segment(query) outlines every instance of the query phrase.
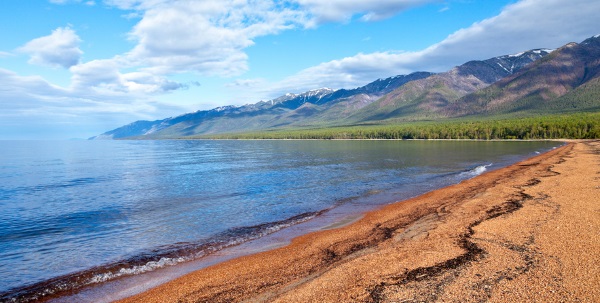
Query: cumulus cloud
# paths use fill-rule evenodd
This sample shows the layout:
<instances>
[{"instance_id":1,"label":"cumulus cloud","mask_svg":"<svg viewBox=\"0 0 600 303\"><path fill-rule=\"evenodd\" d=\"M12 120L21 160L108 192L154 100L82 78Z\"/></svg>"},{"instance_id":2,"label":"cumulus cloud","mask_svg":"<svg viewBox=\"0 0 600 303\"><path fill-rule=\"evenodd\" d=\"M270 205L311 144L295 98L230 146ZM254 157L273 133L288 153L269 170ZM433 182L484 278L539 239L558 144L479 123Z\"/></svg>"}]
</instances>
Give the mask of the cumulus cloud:
<instances>
[{"instance_id":1,"label":"cumulus cloud","mask_svg":"<svg viewBox=\"0 0 600 303\"><path fill-rule=\"evenodd\" d=\"M559 0L524 0L508 6L497 16L474 24L468 28L457 31L441 42L424 51L424 60L437 64L451 57L457 57L462 53L464 57L477 58L484 58L527 50L533 47L545 47L552 48L561 46L569 42L579 42L591 36L600 29L600 20L595 12L600 11L600 1L574 0L566 2Z\"/></svg>"},{"instance_id":2,"label":"cumulus cloud","mask_svg":"<svg viewBox=\"0 0 600 303\"><path fill-rule=\"evenodd\" d=\"M363 20L376 20L389 17L400 11L437 0L408 1L404 0L360 1L334 0L330 1L296 0L284 3L270 0L209 0L205 1L165 0L104 0L105 4L125 10L135 10L140 19L129 34L130 39L136 43L135 47L125 54L111 59L97 60L77 65L72 61L64 61L61 66L72 66L73 78L73 87L90 87L98 91L121 93L129 92L148 93L167 92L176 89L186 88L188 86L165 80L169 75L191 72L206 76L228 77L241 75L248 70L248 56L244 50L254 44L254 39L261 36L276 34L289 29L310 27L321 22L332 21L343 21L359 14ZM32 54L32 62L52 62L48 56L41 56L39 51ZM119 71L126 67L138 71L127 76ZM53 0L56 4L82 0Z\"/></svg>"},{"instance_id":3,"label":"cumulus cloud","mask_svg":"<svg viewBox=\"0 0 600 303\"><path fill-rule=\"evenodd\" d=\"M188 88L189 85L176 82L167 79L166 77L143 71L139 71L124 73L120 71L124 64L119 57L113 59L95 60L74 66L69 70L73 73L72 79L71 88L83 94L90 93L115 96L116 95L140 97L140 96L164 93L175 90Z\"/></svg>"},{"instance_id":4,"label":"cumulus cloud","mask_svg":"<svg viewBox=\"0 0 600 303\"><path fill-rule=\"evenodd\" d=\"M30 64L46 65L47 66L68 68L78 63L83 53L79 48L81 40L74 30L68 27L54 29L50 35L34 39L30 41L18 49L20 51L29 54L31 57L29 61Z\"/></svg>"},{"instance_id":5,"label":"cumulus cloud","mask_svg":"<svg viewBox=\"0 0 600 303\"><path fill-rule=\"evenodd\" d=\"M147 98L133 97L128 94L118 95L100 94L102 93L60 87L52 84L38 76L20 76L13 72L0 68L0 134L0 138L7 139L41 138L52 139L65 139L65 135L84 138L101 133L117 126L126 124L139 119L154 119L165 116L179 114L185 111L182 108L160 103ZM108 77L104 81L112 80Z\"/></svg>"},{"instance_id":6,"label":"cumulus cloud","mask_svg":"<svg viewBox=\"0 0 600 303\"><path fill-rule=\"evenodd\" d=\"M72 87L76 89L81 89L101 87L111 88L117 91L123 91L121 75L119 71L119 66L118 61L110 59L106 59L104 60L95 60L91 61L71 67L70 70L73 74L72 79Z\"/></svg>"},{"instance_id":7,"label":"cumulus cloud","mask_svg":"<svg viewBox=\"0 0 600 303\"><path fill-rule=\"evenodd\" d=\"M82 87L73 87L65 88L52 84L39 76L21 76L11 71L0 68L0 82L2 86L0 93L0 105L6 115L13 110L44 113L40 108L63 108L72 113L95 112L120 112L132 114L137 112L141 114L156 111L156 107L147 104L158 104L147 98L142 98L128 92L123 94L116 94L114 90L106 91L93 91L84 83L79 83ZM112 73L108 67L106 71L112 74L103 78L99 76L93 80L85 79L94 85L102 86L98 83L106 83L113 86L115 76L121 81L123 86L134 85L156 85L155 89L160 86L169 87L176 85L162 79L157 79L151 76L135 73L124 74ZM86 76L82 70L80 75Z\"/></svg>"},{"instance_id":8,"label":"cumulus cloud","mask_svg":"<svg viewBox=\"0 0 600 303\"><path fill-rule=\"evenodd\" d=\"M349 21L353 17L358 15L362 21L374 21L388 18L393 16L402 11L418 6L434 2L443 2L439 0L382 0L378 1L360 0L330 0L326 1L320 0L296 0L297 3L309 10L314 18L312 22L318 23L329 22Z\"/></svg>"},{"instance_id":9,"label":"cumulus cloud","mask_svg":"<svg viewBox=\"0 0 600 303\"><path fill-rule=\"evenodd\" d=\"M2 85L0 92L0 102L3 110L19 108L23 109L31 107L31 104L22 102L14 102L15 99L27 98L38 99L40 100L60 98L66 94L66 90L51 84L39 76L20 76L13 72L0 68L0 82Z\"/></svg>"},{"instance_id":10,"label":"cumulus cloud","mask_svg":"<svg viewBox=\"0 0 600 303\"><path fill-rule=\"evenodd\" d=\"M135 47L127 53L110 59L96 60L77 65L75 61L65 62L62 66L72 66L74 88L90 87L98 91L121 93L157 93L188 88L188 85L166 80L171 75L185 73L194 73L205 76L231 77L242 74L248 70L248 56L244 50L253 45L255 38L280 32L292 28L303 27L306 22L306 13L271 0L214 0L198 1L176 0L105 0L104 4L126 10L132 10L140 20L129 33L129 39L135 42ZM42 44L36 42L35 47L22 48L32 53L32 62L50 62L49 56L41 52L38 46ZM82 0L54 0L55 4ZM124 68L137 71L129 74L121 74Z\"/></svg>"},{"instance_id":11,"label":"cumulus cloud","mask_svg":"<svg viewBox=\"0 0 600 303\"><path fill-rule=\"evenodd\" d=\"M413 69L409 66L418 55L414 53L400 53L379 52L367 54L358 54L354 56L323 63L313 67L308 68L277 83L273 84L274 92L271 96L272 97L288 92L300 92L321 87L344 88L354 88L365 84L379 78L401 74L407 74L413 72Z\"/></svg>"},{"instance_id":12,"label":"cumulus cloud","mask_svg":"<svg viewBox=\"0 0 600 303\"><path fill-rule=\"evenodd\" d=\"M81 62L81 40L70 27L56 28L50 35L32 40L17 50L31 55L29 63L68 68L72 75L71 86L64 88L53 85L39 77L23 77L0 68L0 84L1 124L26 114L32 117L55 116L54 123L68 118L74 121L94 117L101 121L110 121L101 131L127 123L138 118L158 118L182 112L182 108L176 108L152 101L154 96L186 88L197 83L180 83L170 80L171 76L183 73L227 77L240 75L249 70L247 48L253 45L258 37L277 34L287 30L314 27L326 22L371 21L384 19L416 6L445 1L437 0L380 0L376 1L356 0L288 0L284 1L264 0L104 0L103 4L125 10L134 15L138 22L128 35L134 45L129 52L110 58ZM276 97L288 92L301 92L320 87L351 88L363 85L376 79L421 70L441 72L472 59L483 59L539 47L554 48L572 41L578 42L599 32L600 24L597 14L600 9L600 2L585 0L522 0L504 8L500 14L454 33L442 41L423 50L414 52L383 51L374 53L364 53L319 64L273 83L263 79L239 79L226 86L232 94L237 94L245 103ZM48 0L56 4L78 3L92 5L99 1L73 0ZM0 57L11 55L0 51ZM125 120L116 122L114 116Z\"/></svg>"},{"instance_id":13,"label":"cumulus cloud","mask_svg":"<svg viewBox=\"0 0 600 303\"><path fill-rule=\"evenodd\" d=\"M124 84L128 89L129 92L146 94L163 93L180 89L188 89L190 85L168 80L166 77L161 77L150 73L142 72L132 72L123 74L122 77Z\"/></svg>"},{"instance_id":14,"label":"cumulus cloud","mask_svg":"<svg viewBox=\"0 0 600 303\"><path fill-rule=\"evenodd\" d=\"M184 72L194 72L210 76L231 76L238 75L248 70L247 62L248 57L244 50L254 44L253 38L283 31L294 27L301 23L303 13L277 4L269 0L246 1L228 0L217 1L173 1L166 3L159 1L137 1L111 2L120 7L144 9L143 17L130 33L130 38L138 43L125 57L135 65L146 66L145 70L158 74L164 74ZM155 2L154 6L149 6L149 2Z\"/></svg>"},{"instance_id":15,"label":"cumulus cloud","mask_svg":"<svg viewBox=\"0 0 600 303\"><path fill-rule=\"evenodd\" d=\"M299 91L323 87L352 88L363 85L378 78L410 73L416 71L442 72L473 59L485 59L497 56L516 53L534 48L557 48L569 42L579 42L596 34L600 26L600 19L596 16L600 8L600 1L574 0L566 2L561 0L523 0L514 4L506 6L500 14L453 33L444 40L421 51L413 52L380 52L357 55L327 62L301 71L273 85L273 89L270 98L294 89Z\"/></svg>"},{"instance_id":16,"label":"cumulus cloud","mask_svg":"<svg viewBox=\"0 0 600 303\"><path fill-rule=\"evenodd\" d=\"M0 92L0 101L3 117L11 117L46 116L63 117L86 111L86 108L89 112L108 111L115 111L115 106L97 106L111 102L119 103L112 100L102 100L98 98L89 98L70 90L52 84L38 76L20 76L13 72L4 69L0 69L0 83L4 84Z\"/></svg>"}]
</instances>

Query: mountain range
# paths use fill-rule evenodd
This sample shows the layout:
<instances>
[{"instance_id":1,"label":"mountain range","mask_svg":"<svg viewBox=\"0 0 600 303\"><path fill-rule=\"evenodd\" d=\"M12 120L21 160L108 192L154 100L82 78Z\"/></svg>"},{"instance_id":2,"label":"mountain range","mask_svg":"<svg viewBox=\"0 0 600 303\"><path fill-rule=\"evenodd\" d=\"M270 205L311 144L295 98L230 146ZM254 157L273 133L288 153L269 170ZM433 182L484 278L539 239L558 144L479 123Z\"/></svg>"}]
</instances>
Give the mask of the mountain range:
<instances>
[{"instance_id":1,"label":"mountain range","mask_svg":"<svg viewBox=\"0 0 600 303\"><path fill-rule=\"evenodd\" d=\"M555 50L545 49L535 49L516 54L466 62L443 73L419 72L377 80L359 88L334 90L326 88L316 89L300 94L287 94L275 99L242 106L225 106L154 121L137 121L89 139L118 139L127 138L160 139L204 135L270 130L369 124L387 124L402 121L442 120L447 118L505 115L532 115L586 111L600 111L600 34L579 43L570 43Z\"/></svg>"}]
</instances>

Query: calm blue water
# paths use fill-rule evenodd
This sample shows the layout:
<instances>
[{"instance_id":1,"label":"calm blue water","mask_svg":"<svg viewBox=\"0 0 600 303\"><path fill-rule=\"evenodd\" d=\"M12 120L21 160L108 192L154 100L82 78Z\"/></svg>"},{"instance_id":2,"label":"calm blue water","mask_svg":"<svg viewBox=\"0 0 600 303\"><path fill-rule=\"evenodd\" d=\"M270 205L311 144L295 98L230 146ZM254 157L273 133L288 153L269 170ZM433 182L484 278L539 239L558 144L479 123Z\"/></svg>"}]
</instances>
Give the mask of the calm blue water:
<instances>
[{"instance_id":1,"label":"calm blue water","mask_svg":"<svg viewBox=\"0 0 600 303\"><path fill-rule=\"evenodd\" d=\"M0 301L16 296L22 299L44 289L48 290L75 288L125 275L136 274L199 257L219 249L258 237L312 218L329 209L347 204L376 206L405 198L469 178L486 170L500 167L561 145L555 142L336 141L0 141Z\"/></svg>"}]
</instances>

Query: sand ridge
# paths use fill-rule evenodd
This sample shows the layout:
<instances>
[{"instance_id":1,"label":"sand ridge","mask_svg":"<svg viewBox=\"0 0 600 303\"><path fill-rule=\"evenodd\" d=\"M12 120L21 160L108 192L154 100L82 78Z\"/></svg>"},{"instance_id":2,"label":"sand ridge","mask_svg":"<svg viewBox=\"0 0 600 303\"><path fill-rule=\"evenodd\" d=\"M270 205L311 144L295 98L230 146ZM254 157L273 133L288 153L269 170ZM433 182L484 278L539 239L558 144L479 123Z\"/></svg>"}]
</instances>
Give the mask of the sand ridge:
<instances>
[{"instance_id":1,"label":"sand ridge","mask_svg":"<svg viewBox=\"0 0 600 303\"><path fill-rule=\"evenodd\" d=\"M412 199L393 204L367 214L357 222L337 229L326 230L298 237L288 246L228 261L190 274L121 302L479 302L483 301L504 302L594 302L600 295L600 188L600 141L577 141L530 159Z\"/></svg>"}]
</instances>

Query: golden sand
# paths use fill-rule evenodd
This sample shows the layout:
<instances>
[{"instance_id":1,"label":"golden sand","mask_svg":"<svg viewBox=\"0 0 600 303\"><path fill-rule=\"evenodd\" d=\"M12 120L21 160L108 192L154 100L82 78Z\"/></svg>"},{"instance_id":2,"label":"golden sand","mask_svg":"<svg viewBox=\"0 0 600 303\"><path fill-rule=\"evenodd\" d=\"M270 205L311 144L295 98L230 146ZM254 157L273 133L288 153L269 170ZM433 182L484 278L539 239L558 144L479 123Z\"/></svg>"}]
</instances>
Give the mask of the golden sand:
<instances>
[{"instance_id":1,"label":"golden sand","mask_svg":"<svg viewBox=\"0 0 600 303\"><path fill-rule=\"evenodd\" d=\"M288 246L228 261L190 274L121 302L483 302L600 302L600 141L575 142L525 161L409 200L393 204L365 215L361 220L341 228L321 231L297 238Z\"/></svg>"}]
</instances>

